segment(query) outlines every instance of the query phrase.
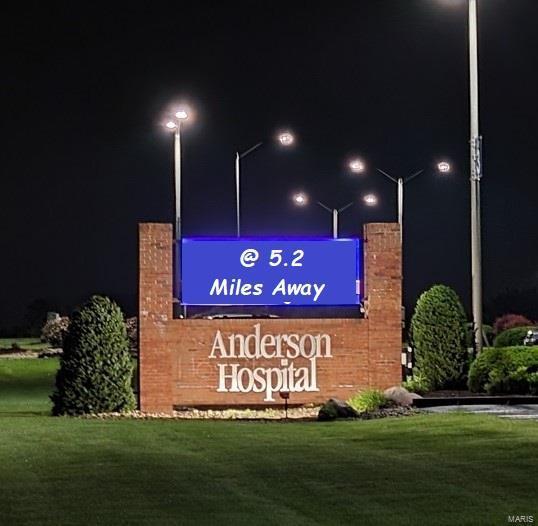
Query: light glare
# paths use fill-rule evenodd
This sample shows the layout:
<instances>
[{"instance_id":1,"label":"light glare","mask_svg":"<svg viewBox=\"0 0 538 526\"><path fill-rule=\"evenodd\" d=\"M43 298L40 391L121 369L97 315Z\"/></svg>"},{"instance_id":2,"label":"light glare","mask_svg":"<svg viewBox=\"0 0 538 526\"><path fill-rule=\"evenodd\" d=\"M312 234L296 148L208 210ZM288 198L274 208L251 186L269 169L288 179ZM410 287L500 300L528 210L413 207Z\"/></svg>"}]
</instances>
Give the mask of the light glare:
<instances>
[{"instance_id":1,"label":"light glare","mask_svg":"<svg viewBox=\"0 0 538 526\"><path fill-rule=\"evenodd\" d=\"M439 162L437 166L439 172L442 173L449 173L451 169L451 167L449 163L445 161L441 162Z\"/></svg>"},{"instance_id":2,"label":"light glare","mask_svg":"<svg viewBox=\"0 0 538 526\"><path fill-rule=\"evenodd\" d=\"M307 204L308 200L307 196L303 192L294 194L292 198L294 203L298 206L304 206Z\"/></svg>"},{"instance_id":3,"label":"light glare","mask_svg":"<svg viewBox=\"0 0 538 526\"><path fill-rule=\"evenodd\" d=\"M377 204L378 200L376 195L374 194L368 194L363 197L363 199L364 203L368 206L374 206Z\"/></svg>"},{"instance_id":4,"label":"light glare","mask_svg":"<svg viewBox=\"0 0 538 526\"><path fill-rule=\"evenodd\" d=\"M181 119L179 120L184 120L188 118L188 112L182 109L183 110L178 110L175 114L176 118Z\"/></svg>"},{"instance_id":5,"label":"light glare","mask_svg":"<svg viewBox=\"0 0 538 526\"><path fill-rule=\"evenodd\" d=\"M173 121L169 121L166 123L166 127L171 130L175 129L178 126Z\"/></svg>"},{"instance_id":6,"label":"light glare","mask_svg":"<svg viewBox=\"0 0 538 526\"><path fill-rule=\"evenodd\" d=\"M279 134L278 139L280 143L284 146L289 146L293 144L295 139L292 133L287 131Z\"/></svg>"},{"instance_id":7,"label":"light glare","mask_svg":"<svg viewBox=\"0 0 538 526\"><path fill-rule=\"evenodd\" d=\"M351 172L356 173L360 173L364 172L365 167L364 162L360 159L356 158L351 160L348 165Z\"/></svg>"}]
</instances>

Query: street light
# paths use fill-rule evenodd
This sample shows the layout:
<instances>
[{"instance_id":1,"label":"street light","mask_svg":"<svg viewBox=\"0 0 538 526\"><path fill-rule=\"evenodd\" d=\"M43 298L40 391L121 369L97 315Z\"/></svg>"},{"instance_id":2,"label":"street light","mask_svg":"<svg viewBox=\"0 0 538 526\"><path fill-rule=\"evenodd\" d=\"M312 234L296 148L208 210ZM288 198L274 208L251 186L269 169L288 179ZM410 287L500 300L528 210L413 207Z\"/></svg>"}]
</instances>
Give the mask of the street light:
<instances>
[{"instance_id":1,"label":"street light","mask_svg":"<svg viewBox=\"0 0 538 526\"><path fill-rule=\"evenodd\" d=\"M175 260L176 275L178 276L177 283L174 280L175 285L174 296L178 301L181 301L181 275L180 252L181 230L181 130L183 122L187 120L189 116L187 110L180 108L174 113L175 119L171 119L165 124L166 128L174 133L174 180L175 194L174 198L175 202L175 228L174 230L176 243Z\"/></svg>"},{"instance_id":2,"label":"street light","mask_svg":"<svg viewBox=\"0 0 538 526\"><path fill-rule=\"evenodd\" d=\"M373 206L377 205L378 201L378 199L376 195L374 194L368 194L363 197L363 202L368 206Z\"/></svg>"},{"instance_id":3,"label":"street light","mask_svg":"<svg viewBox=\"0 0 538 526\"><path fill-rule=\"evenodd\" d=\"M167 129L174 132L174 169L175 191L175 236L176 240L181 240L181 135L182 123L187 120L189 115L185 109L178 109L174 114L175 120L169 120L165 125Z\"/></svg>"},{"instance_id":4,"label":"street light","mask_svg":"<svg viewBox=\"0 0 538 526\"><path fill-rule=\"evenodd\" d=\"M404 203L404 185L420 175L426 170L422 169L416 172L415 172L406 178L396 178L384 171L376 167L377 171L393 182L397 184L398 190L397 196L398 208L398 221L400 228L400 240L403 245L403 225ZM450 170L450 163L443 161L436 164L437 171L442 174L447 174Z\"/></svg>"},{"instance_id":5,"label":"street light","mask_svg":"<svg viewBox=\"0 0 538 526\"><path fill-rule=\"evenodd\" d=\"M448 173L451 171L451 165L447 162L445 161L437 163L437 167L438 171L443 174Z\"/></svg>"},{"instance_id":6,"label":"street light","mask_svg":"<svg viewBox=\"0 0 538 526\"><path fill-rule=\"evenodd\" d=\"M481 244L481 207L480 182L483 174L482 165L482 137L479 131L479 88L478 65L478 37L477 0L467 0L468 8L469 72L470 127L470 170L471 202L471 263L472 285L472 310L475 348L478 354L482 351L483 335L482 304L482 267Z\"/></svg>"},{"instance_id":7,"label":"street light","mask_svg":"<svg viewBox=\"0 0 538 526\"><path fill-rule=\"evenodd\" d=\"M307 205L308 201L308 196L305 194L301 192L302 193L297 193L292 196L292 198L294 202L297 206L303 206Z\"/></svg>"},{"instance_id":8,"label":"street light","mask_svg":"<svg viewBox=\"0 0 538 526\"><path fill-rule=\"evenodd\" d=\"M278 138L279 142L284 146L290 146L294 143L295 139L294 135L290 132L287 131L279 133Z\"/></svg>"},{"instance_id":9,"label":"street light","mask_svg":"<svg viewBox=\"0 0 538 526\"><path fill-rule=\"evenodd\" d=\"M257 143L253 146L242 153L236 151L235 166L236 199L236 234L239 239L241 231L240 224L240 160L244 158L256 150L264 144L263 141ZM295 141L295 137L293 133L287 130L277 134L277 139L280 144L285 147L289 147L293 145Z\"/></svg>"},{"instance_id":10,"label":"street light","mask_svg":"<svg viewBox=\"0 0 538 526\"><path fill-rule=\"evenodd\" d=\"M480 353L482 349L482 279L481 246L481 221L480 198L480 180L482 176L482 138L479 133L479 104L478 81L478 61L477 0L469 0L469 56L470 78L470 161L471 175L470 179L471 189L471 252L472 262L471 266L472 274L472 304L476 353Z\"/></svg>"},{"instance_id":11,"label":"street light","mask_svg":"<svg viewBox=\"0 0 538 526\"><path fill-rule=\"evenodd\" d=\"M365 170L365 166L364 162L360 159L359 158L355 158L351 160L350 160L348 164L348 166L351 172L356 174L363 173Z\"/></svg>"},{"instance_id":12,"label":"street light","mask_svg":"<svg viewBox=\"0 0 538 526\"><path fill-rule=\"evenodd\" d=\"M336 210L317 200L316 204L333 215L332 216L332 232L334 240L338 238L338 226L339 214L356 203L352 201ZM305 206L308 202L308 196L301 192L293 195L292 198L293 202L298 206ZM377 197L373 194L368 194L363 197L363 202L368 206L373 206L377 204Z\"/></svg>"}]
</instances>

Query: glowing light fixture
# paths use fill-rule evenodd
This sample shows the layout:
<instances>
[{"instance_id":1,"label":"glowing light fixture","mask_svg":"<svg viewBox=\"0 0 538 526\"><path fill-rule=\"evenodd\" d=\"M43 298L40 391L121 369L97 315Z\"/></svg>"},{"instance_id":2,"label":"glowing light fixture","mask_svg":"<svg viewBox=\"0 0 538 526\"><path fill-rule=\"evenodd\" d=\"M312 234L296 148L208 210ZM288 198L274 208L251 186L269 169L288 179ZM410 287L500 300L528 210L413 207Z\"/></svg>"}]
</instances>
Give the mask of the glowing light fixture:
<instances>
[{"instance_id":1,"label":"glowing light fixture","mask_svg":"<svg viewBox=\"0 0 538 526\"><path fill-rule=\"evenodd\" d=\"M278 139L280 143L284 146L289 146L293 144L295 140L294 136L291 132L287 131L279 134Z\"/></svg>"},{"instance_id":2,"label":"glowing light fixture","mask_svg":"<svg viewBox=\"0 0 538 526\"><path fill-rule=\"evenodd\" d=\"M368 206L373 206L377 205L378 201L378 199L376 195L374 194L368 194L363 197L363 199L364 203Z\"/></svg>"},{"instance_id":3,"label":"glowing light fixture","mask_svg":"<svg viewBox=\"0 0 538 526\"><path fill-rule=\"evenodd\" d=\"M301 192L302 193L298 193L294 194L292 198L294 203L298 206L304 206L307 204L308 200L308 196L305 194Z\"/></svg>"},{"instance_id":4,"label":"glowing light fixture","mask_svg":"<svg viewBox=\"0 0 538 526\"><path fill-rule=\"evenodd\" d=\"M348 164L350 170L354 173L363 173L365 169L365 165L363 161L360 159L356 158L351 160Z\"/></svg>"},{"instance_id":5,"label":"glowing light fixture","mask_svg":"<svg viewBox=\"0 0 538 526\"><path fill-rule=\"evenodd\" d=\"M445 161L444 161L437 163L437 168L439 172L445 174L445 173L449 173L451 171L451 167L449 163Z\"/></svg>"}]
</instances>

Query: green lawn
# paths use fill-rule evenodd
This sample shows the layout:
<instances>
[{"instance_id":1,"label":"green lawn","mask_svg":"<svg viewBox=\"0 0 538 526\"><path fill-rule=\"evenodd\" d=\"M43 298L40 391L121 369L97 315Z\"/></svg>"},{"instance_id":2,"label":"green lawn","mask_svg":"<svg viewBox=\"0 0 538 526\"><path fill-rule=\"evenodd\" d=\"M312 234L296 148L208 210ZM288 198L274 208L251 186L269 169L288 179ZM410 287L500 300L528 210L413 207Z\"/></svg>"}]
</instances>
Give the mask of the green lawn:
<instances>
[{"instance_id":1,"label":"green lawn","mask_svg":"<svg viewBox=\"0 0 538 526\"><path fill-rule=\"evenodd\" d=\"M48 397L52 392L55 376L59 363L59 358L37 359L12 359L0 357L0 417L20 413L26 416L33 414L40 414L45 415L50 413L51 404Z\"/></svg>"},{"instance_id":2,"label":"green lawn","mask_svg":"<svg viewBox=\"0 0 538 526\"><path fill-rule=\"evenodd\" d=\"M15 343L20 349L27 350L35 351L37 352L49 348L50 346L49 344L41 342L40 338L0 338L0 349L10 349Z\"/></svg>"},{"instance_id":3,"label":"green lawn","mask_svg":"<svg viewBox=\"0 0 538 526\"><path fill-rule=\"evenodd\" d=\"M169 421L104 421L48 417L34 414L44 410L55 364L52 360L28 361L20 365L0 359L0 525L129 525L142 524L175 525L239 525L243 524L306 525L317 524L455 526L508 524L507 515L538 515L536 481L538 477L538 424L461 414L335 423L272 423ZM21 375L21 384L13 379Z\"/></svg>"}]
</instances>

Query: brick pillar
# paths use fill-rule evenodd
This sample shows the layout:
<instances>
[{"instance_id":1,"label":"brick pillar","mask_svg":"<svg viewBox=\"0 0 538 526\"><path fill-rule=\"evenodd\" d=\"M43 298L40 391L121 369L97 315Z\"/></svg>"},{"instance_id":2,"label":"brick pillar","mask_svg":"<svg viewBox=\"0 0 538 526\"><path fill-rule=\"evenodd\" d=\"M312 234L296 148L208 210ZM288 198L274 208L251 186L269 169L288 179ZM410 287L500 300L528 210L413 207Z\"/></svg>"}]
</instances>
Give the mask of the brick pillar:
<instances>
[{"instance_id":1,"label":"brick pillar","mask_svg":"<svg viewBox=\"0 0 538 526\"><path fill-rule=\"evenodd\" d=\"M364 235L365 295L368 300L369 350L369 386L382 389L401 383L401 355L402 339L401 316L402 294L402 261L400 235L400 229L398 223L371 223L364 226Z\"/></svg>"},{"instance_id":2,"label":"brick pillar","mask_svg":"<svg viewBox=\"0 0 538 526\"><path fill-rule=\"evenodd\" d=\"M173 317L172 289L173 285L172 246L172 225L168 224L145 223L139 225L139 393L140 410L152 412L172 412L172 390L173 386L172 375L172 354L167 339L167 325Z\"/></svg>"}]
</instances>

